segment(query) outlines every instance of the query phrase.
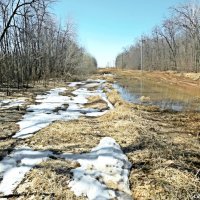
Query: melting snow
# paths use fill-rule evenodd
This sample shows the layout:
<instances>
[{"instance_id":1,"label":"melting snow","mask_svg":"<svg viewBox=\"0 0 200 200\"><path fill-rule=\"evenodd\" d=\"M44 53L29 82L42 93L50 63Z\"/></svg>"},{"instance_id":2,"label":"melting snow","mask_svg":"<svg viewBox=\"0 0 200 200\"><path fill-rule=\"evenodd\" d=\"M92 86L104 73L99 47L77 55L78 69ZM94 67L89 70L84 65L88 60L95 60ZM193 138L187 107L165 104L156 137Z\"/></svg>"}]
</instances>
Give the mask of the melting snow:
<instances>
[{"instance_id":1,"label":"melting snow","mask_svg":"<svg viewBox=\"0 0 200 200\"><path fill-rule=\"evenodd\" d=\"M3 100L0 100L0 108L6 109L9 108L19 106L25 105L24 104L27 102L23 99L7 99Z\"/></svg>"},{"instance_id":2,"label":"melting snow","mask_svg":"<svg viewBox=\"0 0 200 200\"><path fill-rule=\"evenodd\" d=\"M83 82L72 82L67 86L72 87L77 87L75 86L86 84Z\"/></svg>"},{"instance_id":3,"label":"melting snow","mask_svg":"<svg viewBox=\"0 0 200 200\"><path fill-rule=\"evenodd\" d=\"M0 184L0 190L4 195L8 195L13 193L13 191L23 179L26 173L32 169L36 164L38 164L43 161L47 160L50 155L52 155L53 154L49 151L34 151L29 148L25 147L27 148L20 148L15 150L8 156L3 159L0 163L0 175L2 178L2 180Z\"/></svg>"},{"instance_id":4,"label":"melting snow","mask_svg":"<svg viewBox=\"0 0 200 200\"><path fill-rule=\"evenodd\" d=\"M128 200L131 199L131 192L129 188L129 182L128 177L131 164L128 159L123 153L119 145L115 141L115 140L109 137L104 137L100 142L98 146L92 149L90 153L76 155L70 154L62 156L67 160L69 159L78 161L81 166L75 169L71 170L74 176L72 181L70 181L69 186L76 196L87 196L89 200L104 199L111 199L115 198L120 199L124 199Z\"/></svg>"},{"instance_id":5,"label":"melting snow","mask_svg":"<svg viewBox=\"0 0 200 200\"><path fill-rule=\"evenodd\" d=\"M82 154L71 154L53 155L59 158L63 158L67 160L73 160L80 163L80 167L71 170L74 179L69 182L69 186L76 196L87 196L89 200L103 199L107 200L115 198L128 200L131 199L131 192L129 188L129 182L128 177L131 164L123 153L119 145L112 138L106 137L101 140L98 146L92 149L90 153ZM104 115L108 110L101 112L97 109L92 109L84 108L84 104L87 103L87 98L91 96L100 96L108 105L109 109L113 109L112 105L108 100L102 89L104 81L102 80L93 81L89 80L85 82L75 82L68 85L71 87L80 86L73 93L75 97L62 96L60 93L64 92L67 88L58 88L50 90L47 94L36 96L36 105L29 106L26 113L18 124L20 125L20 130L15 134L14 138L25 138L30 136L42 128L46 127L52 122L58 120L67 120L76 119L80 116L92 116L94 117ZM43 161L47 160L53 153L49 151L37 151L31 150L29 147L16 149L9 155L0 162L0 175L2 178L0 185L0 192L6 195L12 194L14 190L23 179L26 173L30 171L33 167ZM88 88L94 87L98 86L98 90L89 91ZM69 108L65 108L67 104Z\"/></svg>"},{"instance_id":6,"label":"melting snow","mask_svg":"<svg viewBox=\"0 0 200 200\"><path fill-rule=\"evenodd\" d=\"M101 112L97 109L93 109L83 108L83 105L88 102L87 98L91 96L95 96L99 95L108 105L110 109L114 109L112 105L107 99L106 94L102 91L101 86L105 81L101 80L93 81L93 83L99 86L98 90L90 91L86 88L88 84L92 83L92 80L84 82L75 82L70 84L69 86L81 85L81 88L77 89L71 93L77 96L73 97L63 96L59 93L63 93L67 88L56 88L51 90L46 94L37 96L36 101L37 105L30 105L27 110L28 112L24 115L22 120L18 123L21 129L12 137L17 138L21 138L21 139L29 137L33 135L34 133L47 126L54 121L61 120L72 120L84 115L87 116L91 116L95 117L100 116L107 112ZM64 109L65 105L70 106L66 110ZM57 113L55 110L58 108Z\"/></svg>"},{"instance_id":7,"label":"melting snow","mask_svg":"<svg viewBox=\"0 0 200 200\"><path fill-rule=\"evenodd\" d=\"M66 154L56 155L49 151L34 151L28 147L15 149L12 153L3 159L0 163L0 175L2 178L0 185L0 192L6 195L12 194L13 192L23 179L26 173L27 173L36 165L43 161L49 159L49 156L55 156L55 157L79 162L81 166L75 169L70 170L73 174L73 179L69 182L69 186L76 196L87 196L89 200L94 200L98 199L107 200L115 198L119 200L125 199L127 200L131 199L131 192L129 188L129 182L128 177L131 164L126 156L122 151L120 147L113 138L105 137L100 142L96 147L92 149L90 153L80 154Z\"/></svg>"},{"instance_id":8,"label":"melting snow","mask_svg":"<svg viewBox=\"0 0 200 200\"><path fill-rule=\"evenodd\" d=\"M113 77L115 75L108 73L110 74L103 74L104 77Z\"/></svg>"}]
</instances>

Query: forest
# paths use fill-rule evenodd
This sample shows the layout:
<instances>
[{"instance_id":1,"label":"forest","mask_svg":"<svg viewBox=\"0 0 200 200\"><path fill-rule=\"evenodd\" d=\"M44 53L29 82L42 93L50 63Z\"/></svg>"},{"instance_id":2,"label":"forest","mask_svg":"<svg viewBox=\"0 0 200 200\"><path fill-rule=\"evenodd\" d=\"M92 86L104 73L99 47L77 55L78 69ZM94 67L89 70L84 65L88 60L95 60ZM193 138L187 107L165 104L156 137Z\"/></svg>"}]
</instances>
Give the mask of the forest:
<instances>
[{"instance_id":1,"label":"forest","mask_svg":"<svg viewBox=\"0 0 200 200\"><path fill-rule=\"evenodd\" d=\"M29 84L34 85L36 81L43 80L45 85L50 78L53 79L59 79L72 80L78 74L79 78L95 70L96 70L97 64L96 60L81 47L77 41L77 32L75 24L70 20L66 20L65 26L62 26L58 21L53 14L50 13L49 8L56 1L48 0L0 0L0 88L10 88L17 87L15 88L29 87Z\"/></svg>"},{"instance_id":2,"label":"forest","mask_svg":"<svg viewBox=\"0 0 200 200\"><path fill-rule=\"evenodd\" d=\"M151 71L154 70L159 70L163 71L170 70L176 71L195 72L199 72L200 68L200 3L192 1L192 2L180 4L176 6L169 8L169 17L165 18L160 25L156 25L152 30L150 34L144 34L139 38L135 41L135 43L126 48L117 56L116 61L116 67L123 68L147 70Z\"/></svg>"}]
</instances>

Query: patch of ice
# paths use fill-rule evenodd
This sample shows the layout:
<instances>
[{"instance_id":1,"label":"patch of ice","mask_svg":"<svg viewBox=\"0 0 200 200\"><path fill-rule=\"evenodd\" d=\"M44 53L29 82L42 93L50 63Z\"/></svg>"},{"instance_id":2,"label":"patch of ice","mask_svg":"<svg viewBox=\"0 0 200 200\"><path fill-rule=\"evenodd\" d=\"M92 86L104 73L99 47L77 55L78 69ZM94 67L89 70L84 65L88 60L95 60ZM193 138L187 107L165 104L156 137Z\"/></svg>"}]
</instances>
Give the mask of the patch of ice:
<instances>
[{"instance_id":1,"label":"patch of ice","mask_svg":"<svg viewBox=\"0 0 200 200\"><path fill-rule=\"evenodd\" d=\"M70 171L73 173L73 180L69 181L69 186L76 196L87 196L89 200L104 199L111 199L115 198L120 199L125 199L122 197L126 197L126 199L131 199L131 192L129 188L129 182L128 177L131 164L128 159L123 153L120 147L113 138L105 137L100 142L98 146L92 149L90 153L76 155L70 154L62 155L67 160L69 159L78 161L81 166Z\"/></svg>"},{"instance_id":2,"label":"patch of ice","mask_svg":"<svg viewBox=\"0 0 200 200\"><path fill-rule=\"evenodd\" d=\"M50 155L52 155L53 154L49 151L34 151L27 147L26 148L22 148L16 149L8 156L3 159L0 163L0 175L2 178L2 180L0 184L0 192L4 194L5 195L9 195L13 193L13 191L23 179L26 173L30 171L33 167L43 161L47 160Z\"/></svg>"}]
</instances>

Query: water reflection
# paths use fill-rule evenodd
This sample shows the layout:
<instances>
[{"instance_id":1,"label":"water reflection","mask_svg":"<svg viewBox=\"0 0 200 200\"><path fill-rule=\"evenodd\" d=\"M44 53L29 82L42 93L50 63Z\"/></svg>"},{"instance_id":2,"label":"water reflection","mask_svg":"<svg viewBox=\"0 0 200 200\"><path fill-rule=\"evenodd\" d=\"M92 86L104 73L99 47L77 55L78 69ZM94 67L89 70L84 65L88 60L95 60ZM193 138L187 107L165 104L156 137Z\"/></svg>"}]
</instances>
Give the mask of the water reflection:
<instances>
[{"instance_id":1,"label":"water reflection","mask_svg":"<svg viewBox=\"0 0 200 200\"><path fill-rule=\"evenodd\" d=\"M179 87L161 82L149 80L134 78L133 79L127 80L120 80L118 84L114 84L114 88L118 90L120 93L123 99L129 102L136 103L136 104L153 105L159 106L162 110L167 109L177 111L200 111L200 90L190 91L187 90Z\"/></svg>"}]
</instances>

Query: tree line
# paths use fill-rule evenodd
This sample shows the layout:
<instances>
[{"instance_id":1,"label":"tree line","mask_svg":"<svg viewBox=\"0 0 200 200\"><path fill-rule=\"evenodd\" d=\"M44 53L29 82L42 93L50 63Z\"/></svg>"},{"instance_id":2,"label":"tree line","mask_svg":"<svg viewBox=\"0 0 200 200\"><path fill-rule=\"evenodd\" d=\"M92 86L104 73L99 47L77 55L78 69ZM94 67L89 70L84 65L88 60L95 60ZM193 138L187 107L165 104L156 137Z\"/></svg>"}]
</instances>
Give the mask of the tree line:
<instances>
[{"instance_id":1,"label":"tree line","mask_svg":"<svg viewBox=\"0 0 200 200\"><path fill-rule=\"evenodd\" d=\"M20 88L26 86L27 88L30 83L34 84L37 80L43 80L45 84L51 78L59 79L61 78L69 80L74 74L80 76L94 71L97 66L96 60L83 49L77 42L76 31L74 23L69 20L67 21L65 26L62 26L58 23L53 14L50 14L49 7L53 2L52 0L0 0L0 87L16 87Z\"/></svg>"},{"instance_id":2,"label":"tree line","mask_svg":"<svg viewBox=\"0 0 200 200\"><path fill-rule=\"evenodd\" d=\"M170 17L164 19L161 24L154 27L149 35L145 34L140 37L140 39L137 39L135 43L129 47L123 50L123 52L118 55L116 59L116 67L125 68L139 69L150 70L171 70L193 72L200 72L200 5L198 1L194 2L195 1L187 3L181 4L170 8Z\"/></svg>"}]
</instances>

